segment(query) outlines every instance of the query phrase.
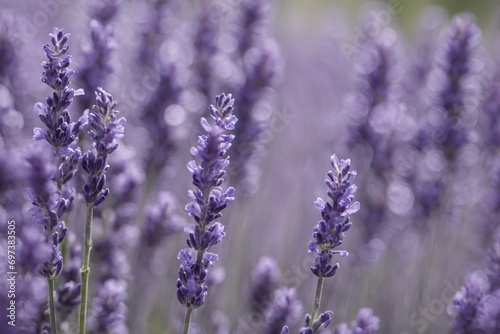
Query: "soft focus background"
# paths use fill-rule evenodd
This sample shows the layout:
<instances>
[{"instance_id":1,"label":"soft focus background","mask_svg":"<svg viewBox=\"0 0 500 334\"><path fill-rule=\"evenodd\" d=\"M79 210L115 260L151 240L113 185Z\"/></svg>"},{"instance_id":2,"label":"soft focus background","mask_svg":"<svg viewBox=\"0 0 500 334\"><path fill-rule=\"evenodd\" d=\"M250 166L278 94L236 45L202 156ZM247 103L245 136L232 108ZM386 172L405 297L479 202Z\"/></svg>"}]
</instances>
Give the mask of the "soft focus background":
<instances>
[{"instance_id":1,"label":"soft focus background","mask_svg":"<svg viewBox=\"0 0 500 334\"><path fill-rule=\"evenodd\" d=\"M494 173L498 148L486 137L489 127L484 105L499 69L500 6L496 0L468 1L400 0L374 3L360 0L319 1L287 0L271 2L253 39L254 45L237 56L238 36L245 33L241 13L245 0L195 1L5 1L1 1L2 35L13 39L14 59L0 84L0 120L4 149L20 153L13 161L23 166L22 150L47 143L32 143L33 126L42 126L32 106L50 93L40 81L43 48L54 25L71 34L70 51L76 73L72 88L84 87L87 81L100 83L118 102L118 108L127 120L125 136L110 163L110 197L96 213L92 268L99 268L101 260L124 270L126 317L130 333L180 333L185 310L174 295L178 267L177 252L186 245L183 227L193 223L183 209L189 199L187 191L193 188L186 165L191 159L189 150L200 132L199 117L207 115L208 106L220 92L233 93L237 118L241 95L249 91L245 107L255 124L266 126L248 157L239 149L229 154L242 171L228 172L227 183L237 188L236 200L220 218L228 235L214 250L221 259L209 273L211 281L206 304L194 312L192 333L261 333L266 311L249 311L249 296L253 269L263 255L274 258L280 270L274 285L294 288L303 307L298 316L288 318L294 334L303 323L304 314L311 311L316 280L309 270L313 257L307 250L315 224L322 218L313 203L318 197L326 198L325 174L331 167L329 160L332 153L352 161L362 209L352 216L353 225L341 247L351 254L346 258L338 258L340 268L334 277L325 281L322 309L335 311L330 333L342 322L352 324L361 308L369 307L380 320L380 333L447 333L455 313L451 300L470 274L483 277L498 224L498 175ZM426 74L435 72L435 61L446 50L446 33L454 15L465 12L473 15L482 32L469 65L467 99L467 141L452 160L436 146L428 150L415 148L443 77ZM382 117L369 120L361 109L364 81L373 71L371 60L350 53L358 47L367 21L383 36L390 30L392 41L387 49L387 104L381 103ZM90 56L98 43L91 40L90 20L103 3L119 3L117 12L107 24L113 29L111 48L103 54L106 67ZM3 188L3 217L29 224L31 204L22 198L11 200L24 182L22 178ZM159 232L164 238L150 248L144 231L153 208L168 197L169 207L157 209L172 223L171 230ZM204 30L216 51L203 51L194 44L204 11L214 12L208 21L215 31ZM83 232L83 212L77 201L66 223L78 244ZM386 146L381 154L364 134L363 126L376 128ZM69 111L76 118L93 102L80 102L77 96ZM203 57L211 57L202 74ZM97 76L94 81L84 77L85 72ZM107 242L116 244L110 253Z\"/></svg>"}]
</instances>

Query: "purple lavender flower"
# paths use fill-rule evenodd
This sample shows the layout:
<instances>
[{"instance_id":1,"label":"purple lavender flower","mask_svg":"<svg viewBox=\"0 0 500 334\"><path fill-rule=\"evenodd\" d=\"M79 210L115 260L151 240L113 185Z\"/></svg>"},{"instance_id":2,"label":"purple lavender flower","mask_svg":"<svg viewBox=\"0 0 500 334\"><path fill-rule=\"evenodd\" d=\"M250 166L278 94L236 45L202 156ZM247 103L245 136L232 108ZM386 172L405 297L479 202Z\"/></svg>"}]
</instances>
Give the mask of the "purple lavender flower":
<instances>
[{"instance_id":1,"label":"purple lavender flower","mask_svg":"<svg viewBox=\"0 0 500 334\"><path fill-rule=\"evenodd\" d=\"M179 252L178 258L181 262L177 284L177 297L180 303L186 306L187 310L185 325L185 333L188 331L192 309L200 307L203 303L208 289L205 283L207 271L218 259L216 254L205 252L221 241L225 234L223 224L214 221L222 216L222 210L234 200L235 189L231 187L224 191L222 185L226 167L229 163L229 157L225 156L235 136L225 133L234 129L237 119L233 114L233 108L234 100L231 95L220 94L216 98L216 106L210 105L211 116L216 124L210 125L205 118L201 118L201 124L207 134L198 137L198 147L191 147L191 154L198 159L198 163L194 160L190 161L187 166L192 175L192 183L198 188L194 191L190 190L188 194L194 201L185 206L185 210L196 222L194 229L190 229L187 244L192 249L184 249ZM191 251L197 251L196 259L191 255Z\"/></svg>"},{"instance_id":2,"label":"purple lavender flower","mask_svg":"<svg viewBox=\"0 0 500 334\"><path fill-rule=\"evenodd\" d=\"M348 134L348 147L354 147L360 158L364 160L369 167L369 171L365 175L367 188L362 221L365 226L365 240L369 241L377 235L381 235L387 223L387 206L385 198L390 181L387 176L393 172L393 155L399 140L396 134L397 126L403 111L400 101L401 90L400 86L401 72L398 36L393 29L387 28L379 33L363 32L365 37L359 51L354 59L355 89L349 98L353 103L347 104L347 114L350 124L350 130ZM365 22L365 27L371 26L375 20L371 18Z\"/></svg>"},{"instance_id":3,"label":"purple lavender flower","mask_svg":"<svg viewBox=\"0 0 500 334\"><path fill-rule=\"evenodd\" d=\"M142 238L141 243L144 247L148 247L153 249L159 246L162 241L167 237L181 230L181 222L180 218L174 215L175 209L176 208L172 194L165 192L158 193L158 202L153 206L149 207L146 213L146 219L143 231L142 232Z\"/></svg>"},{"instance_id":4,"label":"purple lavender flower","mask_svg":"<svg viewBox=\"0 0 500 334\"><path fill-rule=\"evenodd\" d=\"M259 106L259 102L266 100L265 94L272 86L278 70L278 53L276 45L268 41L248 51L244 68L244 81L237 91L240 98L239 109L239 121L236 127L236 138L232 149L232 153L236 160L231 170L230 174L237 177L240 186L246 195L252 195L257 191L260 178L260 162L262 161L265 151L265 146L262 141L263 136L269 129L269 119L265 121L259 120L257 115Z\"/></svg>"},{"instance_id":5,"label":"purple lavender flower","mask_svg":"<svg viewBox=\"0 0 500 334\"><path fill-rule=\"evenodd\" d=\"M103 25L107 25L117 14L120 8L122 0L105 0L103 1L97 1L91 6L90 11L90 16L95 19Z\"/></svg>"},{"instance_id":6,"label":"purple lavender flower","mask_svg":"<svg viewBox=\"0 0 500 334\"><path fill-rule=\"evenodd\" d=\"M39 272L52 281L61 273L63 262L61 253L57 247L63 240L67 230L64 223L60 219L68 209L74 197L74 189L70 187L64 187L70 180L76 172L81 155L77 137L87 122L86 115L82 116L76 123L71 122L71 115L67 109L72 102L75 95L81 95L80 89L76 91L69 87L74 71L69 68L71 61L71 56L67 55L69 34L65 34L62 29L54 28L54 32L50 35L53 49L46 43L43 48L48 61L42 63L44 69L41 80L55 91L46 100L46 105L39 103L35 104L35 110L47 129L34 128L34 140L45 140L52 146L57 170L53 171L48 170L43 159L38 155L33 155L27 159L34 171L28 196L35 207L33 221L43 224L47 240L52 246L52 256ZM51 310L52 320L55 319L53 299L51 302ZM49 180L58 186L55 190L50 188ZM55 330L55 321L53 321L51 330ZM49 283L49 287L53 289L53 281ZM48 296L53 298L53 291ZM45 182L40 179L46 178ZM54 162L47 165L54 165Z\"/></svg>"},{"instance_id":7,"label":"purple lavender flower","mask_svg":"<svg viewBox=\"0 0 500 334\"><path fill-rule=\"evenodd\" d=\"M13 38L11 29L9 27L11 23L8 16L3 13L0 16L0 84L4 85L7 83L13 84L11 81L15 80L14 70L16 67L16 63L18 63L17 57L15 49L15 43Z\"/></svg>"},{"instance_id":8,"label":"purple lavender flower","mask_svg":"<svg viewBox=\"0 0 500 334\"><path fill-rule=\"evenodd\" d=\"M486 296L482 301L475 320L476 324L475 333L481 334L498 333L500 332L500 290L496 290L495 292L490 295Z\"/></svg>"},{"instance_id":9,"label":"purple lavender flower","mask_svg":"<svg viewBox=\"0 0 500 334\"><path fill-rule=\"evenodd\" d=\"M78 284L73 281L68 281L58 290L57 297L57 308L61 316L61 321L64 321L75 308L80 304L81 298L81 284Z\"/></svg>"},{"instance_id":10,"label":"purple lavender flower","mask_svg":"<svg viewBox=\"0 0 500 334\"><path fill-rule=\"evenodd\" d=\"M106 178L105 174L109 166L107 163L107 157L111 153L118 147L117 139L122 138L124 133L125 118L116 119L119 111L115 109L116 103L111 95L101 88L98 88L96 95L96 104L89 115L90 123L92 128L88 133L94 143L95 152L89 151L83 155L82 166L88 177L83 189L84 196L86 201L94 206L99 206L109 194L109 188L104 189L106 182Z\"/></svg>"},{"instance_id":11,"label":"purple lavender flower","mask_svg":"<svg viewBox=\"0 0 500 334\"><path fill-rule=\"evenodd\" d=\"M369 308L364 308L359 310L356 320L352 323L351 329L347 329L347 325L341 323L337 328L335 332L337 334L345 333L346 334L375 334L379 329L379 318L373 315L373 311Z\"/></svg>"},{"instance_id":12,"label":"purple lavender flower","mask_svg":"<svg viewBox=\"0 0 500 334\"><path fill-rule=\"evenodd\" d=\"M163 21L166 17L171 19L172 1L168 0L155 0L148 4L151 5L147 23L141 34L140 46L138 48L138 63L147 69L156 69L155 65L159 63L158 58L159 49L165 37L165 33L163 30Z\"/></svg>"},{"instance_id":13,"label":"purple lavender flower","mask_svg":"<svg viewBox=\"0 0 500 334\"><path fill-rule=\"evenodd\" d=\"M96 297L93 302L93 312L89 320L89 326L95 333L120 334L127 334L128 330L125 324L127 313L127 308L124 302L126 298L126 284L119 280L110 279L104 282L104 284L97 289Z\"/></svg>"},{"instance_id":14,"label":"purple lavender flower","mask_svg":"<svg viewBox=\"0 0 500 334\"><path fill-rule=\"evenodd\" d=\"M319 315L324 278L334 276L339 266L338 264L330 264L334 255L348 256L347 251L339 250L334 250L343 243L344 234L352 225L349 218L349 215L358 211L360 207L359 202L354 202L354 197L357 187L352 183L357 175L356 171L351 170L350 159L340 161L336 155L332 155L330 159L334 172L330 171L327 174L328 178L325 182L329 189L326 194L331 198L331 202L326 202L320 198L315 201L315 205L321 212L323 218L314 228L313 239L308 246L309 252L316 254L314 264L311 268L312 273L318 278L312 314L306 314L305 323L306 326L300 329L299 334L312 334L317 333L320 329L328 326L332 320L333 312L329 310ZM289 332L286 326L282 329L282 333Z\"/></svg>"},{"instance_id":15,"label":"purple lavender flower","mask_svg":"<svg viewBox=\"0 0 500 334\"><path fill-rule=\"evenodd\" d=\"M475 333L476 323L476 319L480 305L486 293L485 284L480 275L472 275L467 278L464 286L455 295L452 301L453 308L451 312L453 317L450 328L452 333L463 334Z\"/></svg>"},{"instance_id":16,"label":"purple lavender flower","mask_svg":"<svg viewBox=\"0 0 500 334\"><path fill-rule=\"evenodd\" d=\"M242 6L242 10L240 14L240 19L241 25L240 30L237 36L238 44L238 52L243 56L252 46L256 45L261 41L263 33L265 32L271 9L270 2L269 0L245 0Z\"/></svg>"},{"instance_id":17,"label":"purple lavender flower","mask_svg":"<svg viewBox=\"0 0 500 334\"><path fill-rule=\"evenodd\" d=\"M477 70L473 64L476 58L476 50L480 40L480 31L471 17L463 15L454 18L450 28L437 59L435 77L429 78L435 82L434 90L430 93L434 94L433 104L429 111L429 121L421 130L428 135L422 135L432 141L433 145L440 149L450 162L454 163L460 150L469 140L469 135L472 109L476 107L474 87L477 83L474 75Z\"/></svg>"},{"instance_id":18,"label":"purple lavender flower","mask_svg":"<svg viewBox=\"0 0 500 334\"><path fill-rule=\"evenodd\" d=\"M124 133L125 118L116 119L119 111L115 109L117 104L114 100L111 94L99 87L96 92L96 103L89 115L91 129L87 132L93 141L93 151L89 151L85 153L82 159L82 167L88 175L87 179L83 187L83 193L87 206L87 210L85 227L84 246L83 263L81 271L82 293L80 308L79 327L80 333L85 333L87 309L88 285L90 266L90 256L92 241L92 230L93 210L103 202L109 194L109 188L105 188L106 182L106 172L110 166L107 163L107 159L110 154L115 151L118 146L117 140L123 137Z\"/></svg>"},{"instance_id":19,"label":"purple lavender flower","mask_svg":"<svg viewBox=\"0 0 500 334\"><path fill-rule=\"evenodd\" d=\"M356 171L351 171L350 160L339 160L335 154L331 158L331 162L334 172L330 171L327 173L328 179L324 180L330 190L327 193L332 202L326 202L319 197L315 202L315 206L321 210L321 214L323 218L314 228L313 238L308 247L310 252L316 254L314 264L311 270L315 276L321 278L333 276L338 268L338 264L331 265L332 256L336 254L343 256L349 255L346 251L333 250L342 244L344 238L344 234L352 225L348 216L358 211L360 207L359 202L354 202L354 197L357 187L352 183L357 175Z\"/></svg>"},{"instance_id":20,"label":"purple lavender flower","mask_svg":"<svg viewBox=\"0 0 500 334\"><path fill-rule=\"evenodd\" d=\"M304 327L300 329L299 334L312 334L318 332L321 328L325 328L328 327L333 317L333 312L329 310L319 315L317 319L311 323L311 319L308 314L306 317L306 326L308 327Z\"/></svg>"},{"instance_id":21,"label":"purple lavender flower","mask_svg":"<svg viewBox=\"0 0 500 334\"><path fill-rule=\"evenodd\" d=\"M272 295L281 274L278 266L275 260L269 257L261 257L259 260L252 273L252 278L250 288L249 302L252 312L258 312L259 314L263 314L269 303L272 299Z\"/></svg>"},{"instance_id":22,"label":"purple lavender flower","mask_svg":"<svg viewBox=\"0 0 500 334\"><path fill-rule=\"evenodd\" d=\"M88 45L84 45L83 57L85 61L79 71L78 79L86 92L92 92L105 85L106 78L112 73L111 56L114 48L113 41L113 31L112 26L107 25L92 18L90 22L90 31L91 41ZM83 110L91 107L93 103L93 98L92 94L86 94L79 100L79 104Z\"/></svg>"},{"instance_id":23,"label":"purple lavender flower","mask_svg":"<svg viewBox=\"0 0 500 334\"><path fill-rule=\"evenodd\" d=\"M66 108L70 106L75 96L84 94L81 90L75 90L69 87L70 79L74 74L73 70L69 68L71 61L71 56L67 55L69 34L64 34L63 29L54 28L54 33L50 35L54 50L47 43L43 47L49 62L43 62L44 71L41 80L54 90L53 95L46 99L47 106L41 103L36 103L34 107L47 129L34 128L34 140L46 140L54 149L54 153L59 159L59 170L54 178L57 183L58 191L61 192L62 185L68 182L76 171L77 164L81 157L81 153L78 144L77 137L87 122L86 115L82 116L76 123L71 122L71 116Z\"/></svg>"},{"instance_id":24,"label":"purple lavender flower","mask_svg":"<svg viewBox=\"0 0 500 334\"><path fill-rule=\"evenodd\" d=\"M302 311L302 305L296 296L296 291L293 289L285 288L281 288L276 290L274 298L265 315L263 330L264 333L269 334L277 333L282 329L285 324L294 324L299 318Z\"/></svg>"},{"instance_id":25,"label":"purple lavender flower","mask_svg":"<svg viewBox=\"0 0 500 334\"><path fill-rule=\"evenodd\" d=\"M177 68L175 64L171 64L163 67L159 72L160 80L148 103L144 107L142 111L142 120L150 135L150 147L145 156L145 163L148 167L150 174L157 175L165 165L169 158L176 152L178 144L175 139L172 126L168 124L165 118L165 109L170 106L179 103L180 97L182 90L178 81Z\"/></svg>"},{"instance_id":26,"label":"purple lavender flower","mask_svg":"<svg viewBox=\"0 0 500 334\"><path fill-rule=\"evenodd\" d=\"M194 76L194 86L207 100L211 99L213 86L213 68L212 61L217 51L216 39L217 35L217 21L212 6L208 5L204 2L201 6L201 12L198 21L199 22L193 42L195 50L195 58L193 66Z\"/></svg>"},{"instance_id":27,"label":"purple lavender flower","mask_svg":"<svg viewBox=\"0 0 500 334\"><path fill-rule=\"evenodd\" d=\"M92 4L89 11L91 20L89 25L90 31L90 42L83 45L83 55L84 63L79 71L78 79L86 92L93 92L99 87L104 87L107 78L113 71L111 60L112 53L114 49L114 32L113 28L109 23L117 14L122 0L106 0L104 1L97 1ZM87 94L78 100L80 106L84 109L91 108L93 104L93 98L92 94Z\"/></svg>"}]
</instances>

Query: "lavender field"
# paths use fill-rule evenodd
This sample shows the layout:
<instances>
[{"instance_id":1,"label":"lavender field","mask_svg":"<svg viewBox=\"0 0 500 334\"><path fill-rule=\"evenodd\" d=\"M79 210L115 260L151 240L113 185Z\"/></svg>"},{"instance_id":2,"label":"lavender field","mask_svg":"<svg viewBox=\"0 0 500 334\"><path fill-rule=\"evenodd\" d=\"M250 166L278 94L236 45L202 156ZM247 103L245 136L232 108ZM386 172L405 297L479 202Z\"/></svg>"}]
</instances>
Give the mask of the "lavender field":
<instances>
[{"instance_id":1,"label":"lavender field","mask_svg":"<svg viewBox=\"0 0 500 334\"><path fill-rule=\"evenodd\" d=\"M493 1L473 2L456 1L452 7L436 7L431 0L417 7L409 0L381 2L314 2L258 0L103 0L97 1L35 0L1 3L0 20L0 333L55 333L312 334L398 334L425 333L500 334L500 46L500 6Z\"/></svg>"}]
</instances>

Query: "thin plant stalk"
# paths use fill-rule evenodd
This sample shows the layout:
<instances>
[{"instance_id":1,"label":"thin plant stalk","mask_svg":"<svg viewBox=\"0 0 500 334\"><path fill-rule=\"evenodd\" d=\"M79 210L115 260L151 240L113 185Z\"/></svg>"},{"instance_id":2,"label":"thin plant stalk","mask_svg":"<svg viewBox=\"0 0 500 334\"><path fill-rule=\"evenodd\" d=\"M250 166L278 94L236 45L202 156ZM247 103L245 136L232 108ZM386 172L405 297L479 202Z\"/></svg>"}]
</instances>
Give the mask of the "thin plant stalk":
<instances>
[{"instance_id":1,"label":"thin plant stalk","mask_svg":"<svg viewBox=\"0 0 500 334\"><path fill-rule=\"evenodd\" d=\"M51 329L51 333L53 334L57 334L57 324L55 306L54 296L55 290L55 279L49 278L46 280L48 281L49 293L49 305L50 313Z\"/></svg>"},{"instance_id":2,"label":"thin plant stalk","mask_svg":"<svg viewBox=\"0 0 500 334\"><path fill-rule=\"evenodd\" d=\"M315 296L315 298L313 306L313 310L311 316L311 325L315 321L317 317L319 312L322 295L322 292L324 279L325 278L322 277L318 278Z\"/></svg>"},{"instance_id":3,"label":"thin plant stalk","mask_svg":"<svg viewBox=\"0 0 500 334\"><path fill-rule=\"evenodd\" d=\"M87 203L87 211L85 231L84 254L83 260L83 264L81 270L81 280L82 284L81 297L80 311L79 322L79 334L85 334L86 319L87 313L88 286L88 282L90 270L90 258L91 246L92 242L91 237L92 226L93 210L94 207L92 203Z\"/></svg>"},{"instance_id":4,"label":"thin plant stalk","mask_svg":"<svg viewBox=\"0 0 500 334\"><path fill-rule=\"evenodd\" d=\"M186 313L184 324L183 334L188 334L189 330L191 317L193 309L194 308L188 307Z\"/></svg>"}]
</instances>

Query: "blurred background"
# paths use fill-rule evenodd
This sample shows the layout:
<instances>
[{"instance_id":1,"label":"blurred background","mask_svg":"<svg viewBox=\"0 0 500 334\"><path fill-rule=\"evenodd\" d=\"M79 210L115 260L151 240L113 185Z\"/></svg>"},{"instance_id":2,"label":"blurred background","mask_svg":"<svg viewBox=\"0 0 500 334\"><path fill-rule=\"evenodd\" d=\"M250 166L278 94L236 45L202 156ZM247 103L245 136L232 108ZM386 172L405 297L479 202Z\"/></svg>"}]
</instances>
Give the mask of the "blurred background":
<instances>
[{"instance_id":1,"label":"blurred background","mask_svg":"<svg viewBox=\"0 0 500 334\"><path fill-rule=\"evenodd\" d=\"M42 126L32 107L51 93L40 81L44 56L42 48L55 25L71 34L70 51L76 73L73 88L89 86L87 92L102 84L116 98L121 115L127 118L126 134L110 163L110 198L96 213L94 268L123 268L124 293L117 302L131 333L180 333L185 310L175 297L179 249L186 247L185 227L194 224L182 208L190 201L186 190L194 188L186 165L192 158L189 152L201 131L199 122L217 93L230 92L235 96L236 115L251 128L236 133L242 149L233 148L226 184L237 188L237 199L225 211L221 221L226 227L227 237L211 251L218 253L221 261L210 271L210 291L205 305L194 312L192 333L263 333L276 287L294 288L293 297L303 305L285 319L295 332L304 324L304 315L311 310L316 280L309 270L314 256L306 251L315 225L322 217L312 202L327 196L324 181L332 153L352 161L352 168L358 171L356 199L361 202L361 211L352 215L353 225L342 246L351 256L337 259L341 267L333 278L326 280L321 310L333 309L334 320L326 333L334 333L335 326L356 322L359 310L368 306L379 319L379 333L447 333L456 311L451 301L471 271L483 277L499 220L496 202L498 175L493 172L498 151L485 137L489 129L484 106L499 70L500 3L495 0L467 1L396 0L376 3L358 0L305 0L133 1L26 1L2 0L3 33L13 40L17 57L0 89L4 146L12 152L32 145L33 126ZM469 140L449 160L449 147L418 142L435 119L427 115L434 107L444 80L441 66L455 14L472 13L482 34L472 28L470 65L466 72L466 127ZM272 257L275 276L266 306L254 311L250 300L259 261L263 256ZM370 121L362 109L369 80L380 68L387 73L387 99ZM374 38L374 46L384 48L386 57L357 56L366 22L372 22L384 32ZM70 217L75 243L81 242L82 208L77 200ZM264 4L257 30L244 24L252 3ZM107 4L120 7L103 26L92 28L91 19L97 20ZM74 118L93 105L91 101L78 96L70 109ZM31 221L29 201L9 210L27 224ZM382 153L366 138L373 127L387 145ZM240 49L244 34L250 35L251 46ZM96 273L94 287L97 296L101 277ZM87 150L91 143L82 139L82 144ZM256 146L244 146L256 138Z\"/></svg>"}]
</instances>

